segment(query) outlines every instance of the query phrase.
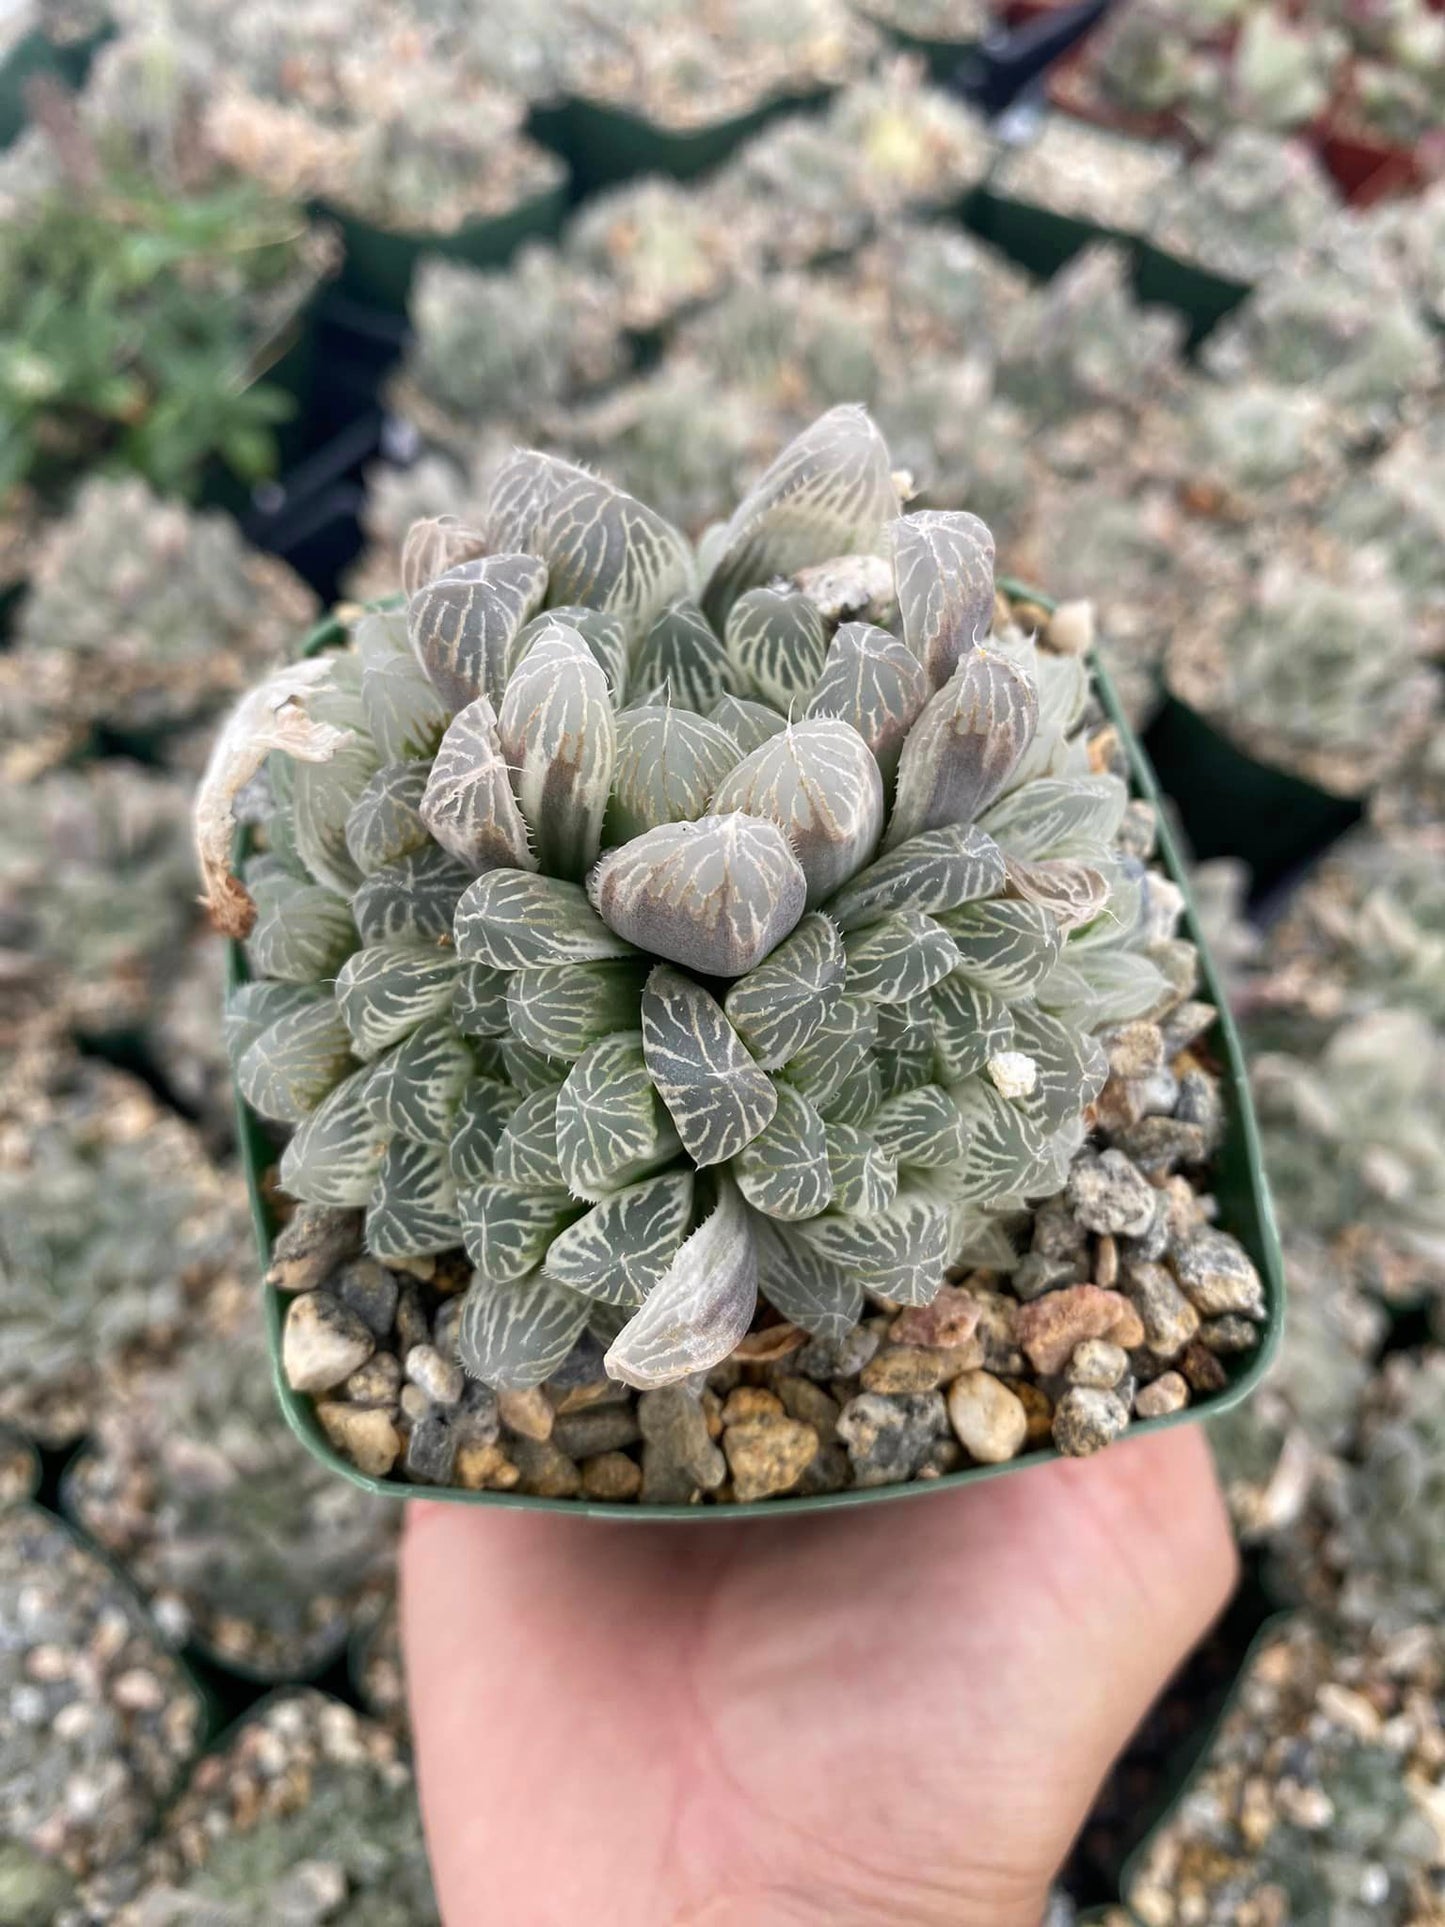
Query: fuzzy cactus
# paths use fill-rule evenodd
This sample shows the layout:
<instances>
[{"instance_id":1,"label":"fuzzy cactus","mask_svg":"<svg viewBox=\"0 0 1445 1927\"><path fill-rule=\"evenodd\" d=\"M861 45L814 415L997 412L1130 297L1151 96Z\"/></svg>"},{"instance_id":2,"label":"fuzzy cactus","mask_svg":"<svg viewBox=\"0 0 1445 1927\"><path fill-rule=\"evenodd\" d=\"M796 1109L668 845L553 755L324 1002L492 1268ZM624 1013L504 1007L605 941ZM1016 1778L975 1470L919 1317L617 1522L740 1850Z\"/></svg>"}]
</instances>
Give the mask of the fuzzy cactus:
<instances>
[{"instance_id":1,"label":"fuzzy cactus","mask_svg":"<svg viewBox=\"0 0 1445 1927\"><path fill-rule=\"evenodd\" d=\"M253 977L229 1017L241 1090L262 1114L295 1128L280 1165L282 1187L310 1203L364 1208L372 1255L400 1262L464 1246L476 1270L458 1325L461 1360L488 1385L533 1386L554 1371L589 1326L605 1339L609 1373L641 1389L688 1378L731 1353L765 1302L810 1333L843 1336L872 1294L922 1306L958 1260L999 1249L999 1214L1060 1187L1107 1066L1092 1031L1185 996L1144 952L1158 934L1139 878L1112 848L1127 798L1122 782L1091 770L1076 731L1088 684L1083 664L993 625L992 538L972 515L899 514L888 451L864 411L844 405L800 435L696 554L674 527L603 480L551 458L521 452L498 474L476 529L436 522L413 529L402 564L408 609L366 617L350 650L297 668L249 697L219 742L198 811L202 860L216 914L245 940ZM264 850L230 874L228 794L265 758Z\"/></svg>"},{"instance_id":2,"label":"fuzzy cactus","mask_svg":"<svg viewBox=\"0 0 1445 1927\"><path fill-rule=\"evenodd\" d=\"M1229 131L1214 150L1168 179L1155 199L1148 225L1150 240L1168 253L1226 278L1254 282L1317 239L1324 226L1338 217L1338 201L1330 181L1304 142L1285 139L1256 128L1242 127Z\"/></svg>"}]
</instances>

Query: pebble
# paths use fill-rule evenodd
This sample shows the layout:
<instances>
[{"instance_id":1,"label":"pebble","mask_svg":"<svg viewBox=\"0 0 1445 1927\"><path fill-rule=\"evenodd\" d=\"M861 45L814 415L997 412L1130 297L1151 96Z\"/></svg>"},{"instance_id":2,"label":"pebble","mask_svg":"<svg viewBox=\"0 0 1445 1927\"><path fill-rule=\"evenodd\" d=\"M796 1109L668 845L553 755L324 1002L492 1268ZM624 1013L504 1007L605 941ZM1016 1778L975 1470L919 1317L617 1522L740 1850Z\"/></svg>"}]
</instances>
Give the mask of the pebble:
<instances>
[{"instance_id":1,"label":"pebble","mask_svg":"<svg viewBox=\"0 0 1445 1927\"><path fill-rule=\"evenodd\" d=\"M1166 1059L1172 1061L1178 1054L1192 1045L1208 1032L1215 1022L1218 1014L1216 1007L1209 1003L1195 1000L1187 1000L1174 1007L1161 1022Z\"/></svg>"},{"instance_id":2,"label":"pebble","mask_svg":"<svg viewBox=\"0 0 1445 1927\"><path fill-rule=\"evenodd\" d=\"M964 1468L966 1455L961 1445L953 1437L936 1440L928 1446L915 1476L919 1480L933 1480Z\"/></svg>"},{"instance_id":3,"label":"pebble","mask_svg":"<svg viewBox=\"0 0 1445 1927\"><path fill-rule=\"evenodd\" d=\"M1116 1239L1111 1234L1103 1234L1097 1238L1091 1280L1105 1289L1113 1289L1118 1281L1119 1265L1119 1251Z\"/></svg>"},{"instance_id":4,"label":"pebble","mask_svg":"<svg viewBox=\"0 0 1445 1927\"><path fill-rule=\"evenodd\" d=\"M996 1377L982 1370L968 1370L958 1376L949 1389L947 1402L948 1418L959 1441L975 1461L983 1463L1001 1463L1016 1456L1024 1446L1028 1430L1028 1418L1022 1401Z\"/></svg>"},{"instance_id":5,"label":"pebble","mask_svg":"<svg viewBox=\"0 0 1445 1927\"><path fill-rule=\"evenodd\" d=\"M394 1322L397 1347L403 1357L416 1345L431 1342L432 1335L420 1291L414 1282L408 1281L399 1286Z\"/></svg>"},{"instance_id":6,"label":"pebble","mask_svg":"<svg viewBox=\"0 0 1445 1927\"><path fill-rule=\"evenodd\" d=\"M746 1419L784 1415L785 1408L776 1393L763 1388L740 1385L729 1393L722 1405L720 1415L722 1425L727 1426Z\"/></svg>"},{"instance_id":7,"label":"pebble","mask_svg":"<svg viewBox=\"0 0 1445 1927\"><path fill-rule=\"evenodd\" d=\"M459 1435L477 1443L491 1443L498 1438L500 1431L500 1416L495 1392L478 1381L468 1379L454 1417Z\"/></svg>"},{"instance_id":8,"label":"pebble","mask_svg":"<svg viewBox=\"0 0 1445 1927\"><path fill-rule=\"evenodd\" d=\"M643 1499L650 1502L685 1503L698 1491L714 1491L727 1476L727 1462L709 1434L707 1420L699 1399L683 1386L669 1386L643 1393L637 1401L637 1416L643 1439Z\"/></svg>"},{"instance_id":9,"label":"pebble","mask_svg":"<svg viewBox=\"0 0 1445 1927\"><path fill-rule=\"evenodd\" d=\"M452 1406L460 1403L465 1387L465 1376L460 1366L446 1358L432 1345L415 1346L407 1355L405 1368L407 1377L435 1403L442 1406Z\"/></svg>"},{"instance_id":10,"label":"pebble","mask_svg":"<svg viewBox=\"0 0 1445 1927\"><path fill-rule=\"evenodd\" d=\"M557 1417L551 1433L552 1442L565 1454L580 1461L605 1454L615 1454L640 1440L642 1435L632 1406L615 1405L599 1407Z\"/></svg>"},{"instance_id":11,"label":"pebble","mask_svg":"<svg viewBox=\"0 0 1445 1927\"><path fill-rule=\"evenodd\" d=\"M432 1408L432 1402L421 1388L408 1382L402 1388L399 1399L400 1412L406 1423L415 1423L425 1416Z\"/></svg>"},{"instance_id":12,"label":"pebble","mask_svg":"<svg viewBox=\"0 0 1445 1927\"><path fill-rule=\"evenodd\" d=\"M801 1376L789 1376L774 1381L774 1388L788 1416L812 1425L818 1435L821 1447L826 1448L836 1443L836 1424L841 1408L840 1403L821 1387Z\"/></svg>"},{"instance_id":13,"label":"pebble","mask_svg":"<svg viewBox=\"0 0 1445 1927\"><path fill-rule=\"evenodd\" d=\"M547 1394L559 1414L574 1412L595 1404L630 1401L630 1389L607 1375L602 1362L606 1348L589 1330L579 1338L563 1363L547 1382Z\"/></svg>"},{"instance_id":14,"label":"pebble","mask_svg":"<svg viewBox=\"0 0 1445 1927\"><path fill-rule=\"evenodd\" d=\"M534 1496L553 1498L574 1498L581 1492L581 1474L577 1463L551 1441L520 1438L510 1444L508 1452L519 1473L519 1489Z\"/></svg>"},{"instance_id":15,"label":"pebble","mask_svg":"<svg viewBox=\"0 0 1445 1927\"><path fill-rule=\"evenodd\" d=\"M1258 1272L1238 1241L1226 1233L1205 1227L1175 1245L1173 1254L1174 1270L1180 1286L1199 1312L1208 1317L1234 1312L1262 1320L1266 1314L1265 1296Z\"/></svg>"},{"instance_id":16,"label":"pebble","mask_svg":"<svg viewBox=\"0 0 1445 1927\"><path fill-rule=\"evenodd\" d=\"M392 1406L396 1404L402 1381L402 1368L399 1360L391 1352L377 1352L346 1379L341 1388L344 1397L356 1404Z\"/></svg>"},{"instance_id":17,"label":"pebble","mask_svg":"<svg viewBox=\"0 0 1445 1927\"><path fill-rule=\"evenodd\" d=\"M1027 1425L1025 1444L1028 1448L1049 1444L1051 1438L1053 1409L1053 1402L1043 1388L1027 1378L1004 1381L1023 1406Z\"/></svg>"},{"instance_id":18,"label":"pebble","mask_svg":"<svg viewBox=\"0 0 1445 1927\"><path fill-rule=\"evenodd\" d=\"M1070 656L1085 656L1095 644L1096 622L1093 602L1086 599L1075 599L1059 603L1048 619L1045 634L1047 646L1059 654Z\"/></svg>"},{"instance_id":19,"label":"pebble","mask_svg":"<svg viewBox=\"0 0 1445 1927\"><path fill-rule=\"evenodd\" d=\"M928 1306L905 1308L893 1321L888 1333L889 1341L896 1346L910 1345L941 1348L951 1348L963 1345L972 1338L980 1322L981 1312L978 1302L967 1289L945 1283Z\"/></svg>"},{"instance_id":20,"label":"pebble","mask_svg":"<svg viewBox=\"0 0 1445 1927\"><path fill-rule=\"evenodd\" d=\"M863 1391L890 1395L929 1392L941 1386L964 1365L976 1365L982 1361L982 1344L971 1339L967 1347L944 1351L911 1346L885 1346L864 1366L859 1382ZM965 1359L959 1355L964 1349L970 1354Z\"/></svg>"},{"instance_id":21,"label":"pebble","mask_svg":"<svg viewBox=\"0 0 1445 1927\"><path fill-rule=\"evenodd\" d=\"M275 1288L289 1292L309 1290L330 1277L337 1268L360 1249L363 1216L359 1211L301 1204L275 1239L266 1281Z\"/></svg>"},{"instance_id":22,"label":"pebble","mask_svg":"<svg viewBox=\"0 0 1445 1927\"><path fill-rule=\"evenodd\" d=\"M329 1293L317 1290L300 1294L289 1305L283 1331L282 1360L287 1381L294 1390L315 1394L339 1385L368 1360L375 1348L374 1336L361 1319Z\"/></svg>"},{"instance_id":23,"label":"pebble","mask_svg":"<svg viewBox=\"0 0 1445 1927\"><path fill-rule=\"evenodd\" d=\"M454 1476L458 1485L469 1490L510 1490L516 1486L520 1477L518 1469L498 1443L464 1438L458 1445L454 1465Z\"/></svg>"},{"instance_id":24,"label":"pebble","mask_svg":"<svg viewBox=\"0 0 1445 1927\"><path fill-rule=\"evenodd\" d=\"M1061 1453L1074 1457L1088 1456L1118 1439L1129 1426L1129 1408L1114 1391L1074 1385L1065 1392L1055 1408L1052 1431L1053 1441Z\"/></svg>"},{"instance_id":25,"label":"pebble","mask_svg":"<svg viewBox=\"0 0 1445 1927\"><path fill-rule=\"evenodd\" d=\"M1204 1133L1198 1125L1167 1116L1145 1116L1118 1135L1118 1148L1129 1156L1141 1171L1160 1174L1169 1172L1178 1166L1197 1166L1207 1158L1208 1146Z\"/></svg>"},{"instance_id":26,"label":"pebble","mask_svg":"<svg viewBox=\"0 0 1445 1927\"><path fill-rule=\"evenodd\" d=\"M502 1424L509 1432L535 1442L545 1441L552 1435L556 1414L554 1408L540 1387L533 1387L522 1390L503 1390L496 1393L498 1413Z\"/></svg>"},{"instance_id":27,"label":"pebble","mask_svg":"<svg viewBox=\"0 0 1445 1927\"><path fill-rule=\"evenodd\" d=\"M1041 1204L1036 1214L1031 1236L1031 1251L1048 1261L1062 1265L1080 1267L1074 1282L1083 1282L1087 1275L1088 1237L1086 1230L1076 1218L1065 1195L1061 1194Z\"/></svg>"},{"instance_id":28,"label":"pebble","mask_svg":"<svg viewBox=\"0 0 1445 1927\"><path fill-rule=\"evenodd\" d=\"M445 1484L451 1480L459 1440L450 1416L445 1410L433 1407L413 1423L406 1446L405 1469L409 1477L426 1484Z\"/></svg>"},{"instance_id":29,"label":"pebble","mask_svg":"<svg viewBox=\"0 0 1445 1927\"><path fill-rule=\"evenodd\" d=\"M1117 1388L1128 1372L1129 1362L1127 1353L1119 1346L1106 1339L1086 1339L1075 1348L1065 1368L1064 1376L1069 1384L1111 1390Z\"/></svg>"},{"instance_id":30,"label":"pebble","mask_svg":"<svg viewBox=\"0 0 1445 1927\"><path fill-rule=\"evenodd\" d=\"M1189 1386L1178 1371L1170 1371L1136 1390L1134 1401L1134 1411L1142 1419L1161 1417L1183 1409L1189 1402Z\"/></svg>"},{"instance_id":31,"label":"pebble","mask_svg":"<svg viewBox=\"0 0 1445 1927\"><path fill-rule=\"evenodd\" d=\"M800 1478L795 1489L799 1496L815 1495L846 1489L852 1482L852 1468L847 1449L837 1440L821 1447Z\"/></svg>"},{"instance_id":32,"label":"pebble","mask_svg":"<svg viewBox=\"0 0 1445 1927\"><path fill-rule=\"evenodd\" d=\"M1028 1302L1060 1287L1085 1281L1083 1266L1072 1263L1053 1261L1035 1251L1025 1255L1011 1275L1011 1283L1015 1295L1020 1302Z\"/></svg>"},{"instance_id":33,"label":"pebble","mask_svg":"<svg viewBox=\"0 0 1445 1927\"><path fill-rule=\"evenodd\" d=\"M1093 1232L1141 1236L1153 1222L1158 1197L1153 1187L1122 1151L1110 1148L1094 1159L1085 1157L1076 1160L1068 1178L1067 1195L1079 1223Z\"/></svg>"},{"instance_id":34,"label":"pebble","mask_svg":"<svg viewBox=\"0 0 1445 1927\"><path fill-rule=\"evenodd\" d=\"M1177 1361L1178 1368L1194 1391L1204 1395L1223 1390L1228 1383L1228 1376L1217 1356L1196 1340L1182 1350Z\"/></svg>"},{"instance_id":35,"label":"pebble","mask_svg":"<svg viewBox=\"0 0 1445 1927\"><path fill-rule=\"evenodd\" d=\"M735 1499L742 1504L786 1491L795 1484L818 1450L819 1436L811 1425L777 1413L741 1419L726 1426L722 1445L732 1475Z\"/></svg>"},{"instance_id":36,"label":"pebble","mask_svg":"<svg viewBox=\"0 0 1445 1927\"><path fill-rule=\"evenodd\" d=\"M1166 1062L1163 1032L1159 1025L1140 1020L1118 1026L1104 1041L1111 1075L1123 1079L1141 1078L1163 1068Z\"/></svg>"},{"instance_id":37,"label":"pebble","mask_svg":"<svg viewBox=\"0 0 1445 1927\"><path fill-rule=\"evenodd\" d=\"M1226 1121L1224 1101L1218 1080L1195 1066L1182 1073L1179 1080L1179 1096L1175 1114L1180 1120L1197 1126L1204 1132L1208 1148L1214 1151L1223 1137Z\"/></svg>"},{"instance_id":38,"label":"pebble","mask_svg":"<svg viewBox=\"0 0 1445 1927\"><path fill-rule=\"evenodd\" d=\"M330 1282L330 1288L340 1300L364 1322L377 1338L384 1339L389 1335L395 1319L399 1290L398 1278L373 1259L360 1258L342 1268Z\"/></svg>"},{"instance_id":39,"label":"pebble","mask_svg":"<svg viewBox=\"0 0 1445 1927\"><path fill-rule=\"evenodd\" d=\"M789 1359L790 1369L818 1382L857 1377L882 1342L882 1331L871 1321L856 1326L838 1342L814 1338Z\"/></svg>"},{"instance_id":40,"label":"pebble","mask_svg":"<svg viewBox=\"0 0 1445 1927\"><path fill-rule=\"evenodd\" d=\"M976 1285L971 1290L981 1312L977 1334L983 1345L982 1367L996 1373L1021 1372L1024 1361L1019 1346L1019 1322L1023 1312L1017 1302L1007 1294Z\"/></svg>"},{"instance_id":41,"label":"pebble","mask_svg":"<svg viewBox=\"0 0 1445 1927\"><path fill-rule=\"evenodd\" d=\"M1254 1350L1259 1341L1258 1329L1251 1320L1238 1314L1229 1313L1203 1322L1199 1330L1199 1337L1202 1344L1218 1356L1236 1355Z\"/></svg>"},{"instance_id":42,"label":"pebble","mask_svg":"<svg viewBox=\"0 0 1445 1927\"><path fill-rule=\"evenodd\" d=\"M640 1466L622 1451L608 1450L582 1460L581 1468L581 1489L583 1497L600 1502L628 1502L636 1499L641 1492L643 1477Z\"/></svg>"},{"instance_id":43,"label":"pebble","mask_svg":"<svg viewBox=\"0 0 1445 1927\"><path fill-rule=\"evenodd\" d=\"M1018 1340L1033 1367L1046 1377L1060 1372L1078 1344L1089 1338L1108 1338L1127 1351L1143 1341L1143 1328L1137 1312L1124 1296L1089 1283L1052 1292L1020 1309L1017 1322Z\"/></svg>"},{"instance_id":44,"label":"pebble","mask_svg":"<svg viewBox=\"0 0 1445 1927\"><path fill-rule=\"evenodd\" d=\"M1173 1358L1199 1331L1199 1314L1180 1288L1171 1272L1162 1264L1132 1259L1125 1273L1125 1293L1138 1312L1143 1324L1145 1344L1160 1358Z\"/></svg>"},{"instance_id":45,"label":"pebble","mask_svg":"<svg viewBox=\"0 0 1445 1927\"><path fill-rule=\"evenodd\" d=\"M386 1410L376 1407L363 1407L336 1401L321 1401L315 1407L317 1418L332 1445L368 1476L381 1478L390 1472L402 1449L401 1436Z\"/></svg>"},{"instance_id":46,"label":"pebble","mask_svg":"<svg viewBox=\"0 0 1445 1927\"><path fill-rule=\"evenodd\" d=\"M837 1423L838 1435L847 1446L856 1485L872 1487L912 1478L928 1447L947 1428L947 1411L942 1396L935 1391L894 1397L865 1392L853 1398L843 1408Z\"/></svg>"}]
</instances>

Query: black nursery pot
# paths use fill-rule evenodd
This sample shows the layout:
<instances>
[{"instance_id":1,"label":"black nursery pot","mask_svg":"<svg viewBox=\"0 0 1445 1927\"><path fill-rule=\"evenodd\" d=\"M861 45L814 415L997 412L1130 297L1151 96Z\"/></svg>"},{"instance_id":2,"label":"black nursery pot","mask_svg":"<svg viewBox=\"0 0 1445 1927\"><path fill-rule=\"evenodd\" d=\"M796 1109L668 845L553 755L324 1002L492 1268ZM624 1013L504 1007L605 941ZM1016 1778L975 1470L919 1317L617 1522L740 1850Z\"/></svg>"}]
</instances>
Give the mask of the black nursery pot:
<instances>
[{"instance_id":1,"label":"black nursery pot","mask_svg":"<svg viewBox=\"0 0 1445 1927\"><path fill-rule=\"evenodd\" d=\"M472 222L450 232L414 233L381 227L328 204L319 211L341 228L346 256L340 278L344 292L395 313L405 313L416 263L423 254L437 254L479 267L501 266L525 241L550 238L559 231L568 203L567 185L563 180L491 219Z\"/></svg>"},{"instance_id":2,"label":"black nursery pot","mask_svg":"<svg viewBox=\"0 0 1445 1927\"><path fill-rule=\"evenodd\" d=\"M1141 303L1166 306L1185 317L1189 324L1187 347L1196 348L1221 320L1241 304L1251 292L1251 283L1215 273L1207 268L1178 257L1146 241L1136 244L1134 282L1136 296Z\"/></svg>"},{"instance_id":3,"label":"black nursery pot","mask_svg":"<svg viewBox=\"0 0 1445 1927\"><path fill-rule=\"evenodd\" d=\"M1200 957L1201 991L1219 1011L1208 1040L1223 1069L1222 1088L1228 1124L1212 1187L1219 1206L1218 1226L1236 1236L1261 1274L1267 1302L1267 1320L1255 1353L1225 1361L1230 1383L1205 1403L1163 1417L1134 1421L1131 1437L1218 1415L1247 1397L1269 1368L1283 1331L1285 1285L1278 1233L1264 1168L1242 1046L1229 1010L1221 978L1207 950L1179 849L1170 832L1153 768L1131 730L1103 665L1094 658L1091 667L1095 691L1125 750L1133 792L1159 808L1158 860L1185 897L1184 926ZM285 1305L279 1292L265 1291L263 1306L277 1392L288 1422L314 1455L341 1477L378 1496L643 1521L689 1523L822 1512L928 1495L1021 1471L1060 1456L1053 1447L1038 1447L1002 1464L973 1466L932 1480L717 1506L651 1505L566 1500L413 1483L363 1474L329 1444L307 1398L289 1387L280 1363ZM267 1181L277 1157L274 1141L236 1089L238 1137L260 1259L267 1267L276 1224L267 1196ZM308 656L346 641L347 625L333 614L306 638L301 653ZM227 995L248 979L244 950L234 941L227 946ZM1050 610L1052 599L1007 581L1004 591Z\"/></svg>"},{"instance_id":4,"label":"black nursery pot","mask_svg":"<svg viewBox=\"0 0 1445 1927\"><path fill-rule=\"evenodd\" d=\"M1168 694L1144 735L1144 744L1162 786L1175 806L1194 854L1200 861L1224 854L1241 858L1252 871L1254 894L1262 893L1324 851L1362 817L1362 801L1332 794L1284 770L1251 757L1191 707Z\"/></svg>"},{"instance_id":5,"label":"black nursery pot","mask_svg":"<svg viewBox=\"0 0 1445 1927\"><path fill-rule=\"evenodd\" d=\"M669 128L613 104L580 96L571 96L556 106L536 109L530 125L536 137L565 156L571 169L577 198L643 174L660 174L679 181L691 179L725 162L743 143L781 113L818 104L829 96L826 88L771 97L731 117L693 127Z\"/></svg>"}]
</instances>

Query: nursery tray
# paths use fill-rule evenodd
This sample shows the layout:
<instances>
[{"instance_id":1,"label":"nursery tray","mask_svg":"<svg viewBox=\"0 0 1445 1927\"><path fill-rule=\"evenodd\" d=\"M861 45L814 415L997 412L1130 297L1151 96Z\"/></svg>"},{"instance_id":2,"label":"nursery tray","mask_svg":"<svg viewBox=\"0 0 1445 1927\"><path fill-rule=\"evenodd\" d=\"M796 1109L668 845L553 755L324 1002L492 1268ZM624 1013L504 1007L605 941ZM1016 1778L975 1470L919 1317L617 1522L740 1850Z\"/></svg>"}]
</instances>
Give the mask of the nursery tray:
<instances>
[{"instance_id":1,"label":"nursery tray","mask_svg":"<svg viewBox=\"0 0 1445 1927\"><path fill-rule=\"evenodd\" d=\"M1184 895L1184 925L1199 954L1201 993L1218 1008L1217 1020L1208 1035L1220 1063L1228 1132L1216 1162L1213 1192L1219 1203L1219 1226L1239 1239L1260 1273L1266 1295L1267 1319L1255 1353L1225 1361L1230 1383L1206 1402L1166 1416L1132 1422L1129 1437L1138 1437L1221 1413L1246 1398L1266 1373L1282 1335L1285 1288L1280 1248L1243 1053L1220 977L1207 950L1180 853L1161 805L1160 784L1126 719L1104 666L1092 658L1093 687L1126 752L1134 793L1157 806L1159 862ZM262 1297L277 1393L289 1423L315 1455L339 1475L374 1495L636 1521L721 1521L826 1511L934 1494L1027 1469L1060 1457L1052 1446L1036 1448L1004 1463L975 1466L931 1479L814 1495L717 1505L658 1505L545 1498L508 1492L472 1491L366 1476L329 1444L307 1398L291 1389L280 1366L285 1300L269 1286ZM265 1180L278 1155L264 1127L235 1087L238 1138L261 1263L268 1266L274 1225ZM301 646L306 657L345 641L348 627L335 613L316 627ZM226 994L249 979L243 947L234 940L227 945ZM999 580L1003 592L1052 611L1054 600L1011 580ZM237 856L245 853L245 831L241 831Z\"/></svg>"},{"instance_id":2,"label":"nursery tray","mask_svg":"<svg viewBox=\"0 0 1445 1927\"><path fill-rule=\"evenodd\" d=\"M559 231L569 202L566 181L560 181L492 219L474 221L449 232L410 232L383 228L327 203L316 210L340 227L344 245L344 261L339 280L343 292L395 313L405 313L416 263L423 254L436 254L482 268L502 265L524 241L549 238Z\"/></svg>"},{"instance_id":3,"label":"nursery tray","mask_svg":"<svg viewBox=\"0 0 1445 1927\"><path fill-rule=\"evenodd\" d=\"M1168 693L1143 736L1160 784L1177 808L1189 844L1198 861L1224 855L1240 857L1250 868L1254 893L1262 893L1324 851L1362 817L1363 801L1330 793L1285 770L1254 758L1180 698Z\"/></svg>"},{"instance_id":4,"label":"nursery tray","mask_svg":"<svg viewBox=\"0 0 1445 1927\"><path fill-rule=\"evenodd\" d=\"M535 137L564 156L572 171L574 195L578 198L644 174L660 174L679 181L692 179L726 161L740 145L781 114L818 105L829 97L831 89L816 88L772 96L731 117L695 127L669 129L613 104L579 96L570 96L557 106L537 109L529 126Z\"/></svg>"}]
</instances>

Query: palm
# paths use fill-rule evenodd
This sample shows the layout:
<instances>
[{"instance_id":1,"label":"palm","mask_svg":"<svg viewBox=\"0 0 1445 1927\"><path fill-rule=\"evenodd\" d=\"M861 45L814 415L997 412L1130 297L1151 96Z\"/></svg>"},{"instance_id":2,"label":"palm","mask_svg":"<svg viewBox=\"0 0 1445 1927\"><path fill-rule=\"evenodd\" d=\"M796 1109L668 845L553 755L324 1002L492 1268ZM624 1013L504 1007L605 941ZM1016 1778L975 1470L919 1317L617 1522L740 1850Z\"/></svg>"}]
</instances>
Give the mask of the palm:
<instances>
[{"instance_id":1,"label":"palm","mask_svg":"<svg viewBox=\"0 0 1445 1927\"><path fill-rule=\"evenodd\" d=\"M1047 1883L1113 1754L1166 1676L1224 1599L1233 1558L1202 1440L1191 1430L929 1500L795 1521L647 1527L427 1508L411 1519L405 1562L406 1629L423 1797L446 1927L502 1920L612 1927L788 1927L1037 1922Z\"/></svg>"}]
</instances>

